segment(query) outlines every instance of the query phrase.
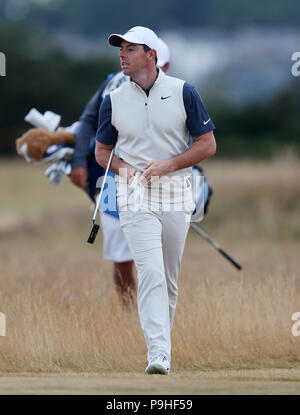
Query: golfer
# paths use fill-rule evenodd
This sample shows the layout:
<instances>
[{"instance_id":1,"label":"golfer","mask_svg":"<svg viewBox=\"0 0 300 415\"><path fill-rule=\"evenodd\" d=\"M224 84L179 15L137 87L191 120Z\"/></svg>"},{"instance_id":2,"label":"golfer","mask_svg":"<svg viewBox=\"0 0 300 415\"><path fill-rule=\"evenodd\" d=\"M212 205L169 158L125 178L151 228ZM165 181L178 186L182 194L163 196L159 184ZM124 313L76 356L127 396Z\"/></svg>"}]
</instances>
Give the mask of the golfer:
<instances>
[{"instance_id":1,"label":"golfer","mask_svg":"<svg viewBox=\"0 0 300 415\"><path fill-rule=\"evenodd\" d=\"M190 182L191 166L213 155L217 151L213 132L214 126L196 90L185 81L167 76L156 66L158 45L158 38L153 31L144 27L138 26L131 29L124 35L114 34L109 37L109 44L120 48L120 60L122 72L130 77L130 81L123 84L105 97L100 107L95 154L97 162L103 167L107 165L112 148L117 142L118 156L114 155L110 170L116 174L120 223L137 268L138 280L138 291L137 295L139 315L148 350L148 363L146 373L170 374L171 347L170 334L173 323L177 299L177 285L181 260L194 206ZM194 139L194 143L188 148L189 132Z\"/></svg>"}]
</instances>

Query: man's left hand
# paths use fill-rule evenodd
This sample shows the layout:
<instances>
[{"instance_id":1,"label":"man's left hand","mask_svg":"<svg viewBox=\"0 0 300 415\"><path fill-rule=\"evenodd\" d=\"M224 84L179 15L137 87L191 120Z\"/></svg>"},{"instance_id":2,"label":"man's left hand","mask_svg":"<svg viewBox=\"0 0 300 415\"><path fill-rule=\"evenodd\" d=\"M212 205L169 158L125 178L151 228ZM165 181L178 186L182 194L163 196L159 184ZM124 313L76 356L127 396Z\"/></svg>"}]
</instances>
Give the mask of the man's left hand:
<instances>
[{"instance_id":1,"label":"man's left hand","mask_svg":"<svg viewBox=\"0 0 300 415\"><path fill-rule=\"evenodd\" d=\"M158 181L160 177L164 176L171 172L171 164L170 160L150 160L152 161L146 163L145 165L145 169L142 175L141 176L141 181L145 180L146 181L148 186Z\"/></svg>"}]
</instances>

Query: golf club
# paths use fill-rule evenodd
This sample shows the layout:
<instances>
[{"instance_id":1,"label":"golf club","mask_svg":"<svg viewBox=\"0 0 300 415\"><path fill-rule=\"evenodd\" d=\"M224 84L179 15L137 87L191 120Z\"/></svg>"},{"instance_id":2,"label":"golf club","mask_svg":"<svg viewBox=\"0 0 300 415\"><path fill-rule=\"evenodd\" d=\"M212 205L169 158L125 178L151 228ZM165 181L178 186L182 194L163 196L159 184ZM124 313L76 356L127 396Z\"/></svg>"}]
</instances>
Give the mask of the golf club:
<instances>
[{"instance_id":1,"label":"golf club","mask_svg":"<svg viewBox=\"0 0 300 415\"><path fill-rule=\"evenodd\" d=\"M199 227L194 223L191 223L191 227L201 236L206 240L212 245L213 245L216 250L225 257L228 261L232 263L233 266L239 270L242 270L242 266L235 261L214 241Z\"/></svg>"},{"instance_id":2,"label":"golf club","mask_svg":"<svg viewBox=\"0 0 300 415\"><path fill-rule=\"evenodd\" d=\"M101 190L97 201L94 213L92 220L92 229L90 233L89 237L87 241L88 243L93 244L96 238L100 225L96 224L95 222L101 199L106 180L109 170L110 166L113 156L115 148L116 147L113 147L109 159L105 173L103 181L101 186Z\"/></svg>"}]
</instances>

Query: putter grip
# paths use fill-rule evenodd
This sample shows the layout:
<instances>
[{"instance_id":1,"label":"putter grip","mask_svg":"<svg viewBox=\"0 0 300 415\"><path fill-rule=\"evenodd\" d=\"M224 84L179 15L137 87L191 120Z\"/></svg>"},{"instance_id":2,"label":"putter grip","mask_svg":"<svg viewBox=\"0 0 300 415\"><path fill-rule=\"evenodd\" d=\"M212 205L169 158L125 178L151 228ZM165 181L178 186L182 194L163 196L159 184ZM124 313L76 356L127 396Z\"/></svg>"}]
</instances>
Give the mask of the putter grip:
<instances>
[{"instance_id":1,"label":"putter grip","mask_svg":"<svg viewBox=\"0 0 300 415\"><path fill-rule=\"evenodd\" d=\"M95 240L99 229L99 225L95 224L94 224L90 233L89 237L87 241L88 243L93 244Z\"/></svg>"}]
</instances>

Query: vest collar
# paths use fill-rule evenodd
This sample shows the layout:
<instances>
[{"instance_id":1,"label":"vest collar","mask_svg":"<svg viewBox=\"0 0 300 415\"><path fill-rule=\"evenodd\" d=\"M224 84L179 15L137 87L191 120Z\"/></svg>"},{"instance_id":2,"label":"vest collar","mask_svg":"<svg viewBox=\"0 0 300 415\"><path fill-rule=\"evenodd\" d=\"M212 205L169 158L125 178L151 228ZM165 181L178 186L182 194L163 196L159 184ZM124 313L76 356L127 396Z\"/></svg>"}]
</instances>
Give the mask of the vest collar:
<instances>
[{"instance_id":1,"label":"vest collar","mask_svg":"<svg viewBox=\"0 0 300 415\"><path fill-rule=\"evenodd\" d=\"M158 69L158 75L154 83L151 87L151 89L157 85L159 85L162 81L165 76L165 74L160 68L156 68ZM144 91L142 87L135 82L130 78L130 80L131 84L136 86Z\"/></svg>"},{"instance_id":2,"label":"vest collar","mask_svg":"<svg viewBox=\"0 0 300 415\"><path fill-rule=\"evenodd\" d=\"M158 67L159 71L158 76L154 84L155 85L156 85L160 84L166 75L165 74L160 67L159 69Z\"/></svg>"}]
</instances>

